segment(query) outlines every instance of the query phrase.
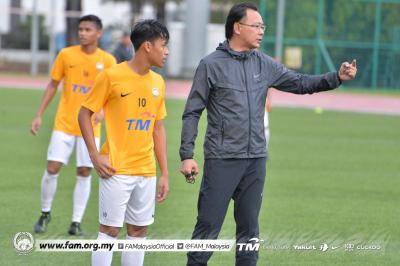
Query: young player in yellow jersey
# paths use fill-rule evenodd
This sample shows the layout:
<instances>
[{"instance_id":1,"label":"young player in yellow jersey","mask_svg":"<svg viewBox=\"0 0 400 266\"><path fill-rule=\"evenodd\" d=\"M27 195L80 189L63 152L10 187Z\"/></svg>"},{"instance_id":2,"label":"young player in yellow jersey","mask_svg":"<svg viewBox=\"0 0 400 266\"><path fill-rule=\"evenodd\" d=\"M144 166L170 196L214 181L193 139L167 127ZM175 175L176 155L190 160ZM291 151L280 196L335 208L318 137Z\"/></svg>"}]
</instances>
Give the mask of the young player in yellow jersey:
<instances>
[{"instance_id":1,"label":"young player in yellow jersey","mask_svg":"<svg viewBox=\"0 0 400 266\"><path fill-rule=\"evenodd\" d=\"M63 88L55 120L54 127L47 154L47 168L43 174L41 186L41 200L42 214L34 228L36 233L45 232L51 219L50 212L57 185L57 179L62 165L66 165L76 143L77 173L77 178L73 198L73 209L72 222L68 232L72 235L82 235L80 225L89 197L91 185L91 170L93 166L82 138L77 119L78 113L82 102L92 88L96 75L106 69L116 64L113 56L98 48L98 41L102 34L102 22L97 16L89 15L80 18L79 23L79 35L80 45L70 47L62 49L55 60L51 74L51 79L47 87L38 110L31 126L31 133L36 136L42 123L42 115L56 93L58 85L63 80ZM101 112L93 116L93 127L97 145L99 145Z\"/></svg>"},{"instance_id":2,"label":"young player in yellow jersey","mask_svg":"<svg viewBox=\"0 0 400 266\"><path fill-rule=\"evenodd\" d=\"M78 118L81 130L94 166L101 178L99 185L99 229L98 240L115 240L124 223L127 225L127 239L136 240L146 239L147 226L154 222L155 200L162 202L167 196L169 189L169 183L166 148L166 135L163 120L166 115L165 102L165 84L163 78L158 74L150 70L151 66L162 67L168 54L167 43L169 39L169 33L165 26L154 20L144 20L136 24L131 34L131 38L135 51L135 55L130 61L121 63L114 67L106 70L98 76L93 89L83 103ZM90 116L102 109L104 110L107 137L107 141L100 153L96 148ZM144 260L144 251L122 253L122 265L142 265ZM112 259L112 251L92 252L92 265L111 265ZM156 164L154 154L156 157L161 171L156 194Z\"/></svg>"}]
</instances>

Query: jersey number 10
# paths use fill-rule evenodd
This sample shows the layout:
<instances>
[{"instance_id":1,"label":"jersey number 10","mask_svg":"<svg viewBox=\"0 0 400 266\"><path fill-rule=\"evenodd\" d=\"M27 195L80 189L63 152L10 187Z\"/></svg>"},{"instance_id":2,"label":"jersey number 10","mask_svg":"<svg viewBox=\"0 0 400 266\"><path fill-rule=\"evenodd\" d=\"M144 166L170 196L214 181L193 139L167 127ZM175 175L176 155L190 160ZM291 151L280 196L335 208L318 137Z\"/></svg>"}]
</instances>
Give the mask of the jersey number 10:
<instances>
[{"instance_id":1,"label":"jersey number 10","mask_svg":"<svg viewBox=\"0 0 400 266\"><path fill-rule=\"evenodd\" d=\"M146 105L146 98L138 98L138 103L139 107L145 107Z\"/></svg>"}]
</instances>

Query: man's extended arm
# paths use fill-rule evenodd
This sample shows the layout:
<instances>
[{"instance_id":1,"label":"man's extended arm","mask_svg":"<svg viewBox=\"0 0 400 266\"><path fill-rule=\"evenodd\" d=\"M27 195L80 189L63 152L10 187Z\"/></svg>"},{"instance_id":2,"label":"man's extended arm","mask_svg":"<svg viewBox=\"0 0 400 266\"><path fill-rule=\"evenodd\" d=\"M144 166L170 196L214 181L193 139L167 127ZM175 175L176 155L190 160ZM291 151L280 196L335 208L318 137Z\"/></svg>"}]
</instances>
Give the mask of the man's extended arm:
<instances>
[{"instance_id":1,"label":"man's extended arm","mask_svg":"<svg viewBox=\"0 0 400 266\"><path fill-rule=\"evenodd\" d=\"M342 64L340 70L336 72L331 72L320 75L311 75L298 73L288 69L281 64L272 60L268 60L267 65L273 76L273 82L271 86L279 90L297 94L310 94L323 91L331 90L340 86L343 81L354 79L357 70L355 60L350 64L346 62Z\"/></svg>"},{"instance_id":2,"label":"man's extended arm","mask_svg":"<svg viewBox=\"0 0 400 266\"><path fill-rule=\"evenodd\" d=\"M47 86L38 110L36 114L34 119L32 120L30 132L34 135L37 135L38 132L42 123L42 119L41 118L47 107L54 97L57 91L57 88L59 83L60 82L53 79L51 79Z\"/></svg>"}]
</instances>

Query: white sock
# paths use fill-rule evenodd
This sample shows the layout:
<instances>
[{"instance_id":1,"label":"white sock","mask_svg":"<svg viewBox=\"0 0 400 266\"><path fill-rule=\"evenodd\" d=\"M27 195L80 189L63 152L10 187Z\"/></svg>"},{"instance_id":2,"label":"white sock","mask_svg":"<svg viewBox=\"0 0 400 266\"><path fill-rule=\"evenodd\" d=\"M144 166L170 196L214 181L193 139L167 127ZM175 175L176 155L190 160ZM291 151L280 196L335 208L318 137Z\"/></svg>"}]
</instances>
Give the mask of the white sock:
<instances>
[{"instance_id":1,"label":"white sock","mask_svg":"<svg viewBox=\"0 0 400 266\"><path fill-rule=\"evenodd\" d=\"M91 188L91 176L85 177L81 176L77 176L76 183L74 191L73 200L73 212L72 221L75 222L81 222L89 197Z\"/></svg>"},{"instance_id":2,"label":"white sock","mask_svg":"<svg viewBox=\"0 0 400 266\"><path fill-rule=\"evenodd\" d=\"M121 265L124 266L142 266L144 261L144 259L145 251L123 251L121 257ZM134 237L127 235L126 238L128 240L144 240L147 238L145 237Z\"/></svg>"},{"instance_id":3,"label":"white sock","mask_svg":"<svg viewBox=\"0 0 400 266\"><path fill-rule=\"evenodd\" d=\"M57 186L57 180L58 174L52 175L47 172L47 170L45 170L43 176L42 175L41 190L41 203L42 211L45 212L50 212L51 208L52 202L54 198Z\"/></svg>"},{"instance_id":4,"label":"white sock","mask_svg":"<svg viewBox=\"0 0 400 266\"><path fill-rule=\"evenodd\" d=\"M105 251L101 250L103 251L93 251L91 261L92 259L92 266L110 266L112 262L113 251ZM105 240L110 241L117 240L116 236L115 238L104 233L99 232L97 240Z\"/></svg>"}]
</instances>

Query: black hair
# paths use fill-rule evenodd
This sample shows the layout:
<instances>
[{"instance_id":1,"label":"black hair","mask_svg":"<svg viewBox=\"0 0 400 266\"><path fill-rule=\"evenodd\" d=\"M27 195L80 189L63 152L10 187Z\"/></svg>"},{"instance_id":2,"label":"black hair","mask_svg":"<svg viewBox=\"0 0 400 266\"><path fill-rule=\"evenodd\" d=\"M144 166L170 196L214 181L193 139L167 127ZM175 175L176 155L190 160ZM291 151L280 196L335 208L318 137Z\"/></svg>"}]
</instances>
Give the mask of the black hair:
<instances>
[{"instance_id":1,"label":"black hair","mask_svg":"<svg viewBox=\"0 0 400 266\"><path fill-rule=\"evenodd\" d=\"M244 16L245 18L246 14L247 9L251 9L255 11L259 11L256 5L252 3L241 3L235 5L230 9L225 25L225 36L228 41L233 35L233 31L234 23L240 21Z\"/></svg>"},{"instance_id":2,"label":"black hair","mask_svg":"<svg viewBox=\"0 0 400 266\"><path fill-rule=\"evenodd\" d=\"M166 40L168 43L169 37L169 33L165 25L156 20L152 19L147 19L138 22L135 24L130 36L131 41L136 52L144 42L148 41L152 42L159 38Z\"/></svg>"},{"instance_id":3,"label":"black hair","mask_svg":"<svg viewBox=\"0 0 400 266\"><path fill-rule=\"evenodd\" d=\"M86 21L93 22L100 31L103 27L101 19L98 16L94 15L84 15L86 16L82 16L79 20L79 25L82 22Z\"/></svg>"}]
</instances>

